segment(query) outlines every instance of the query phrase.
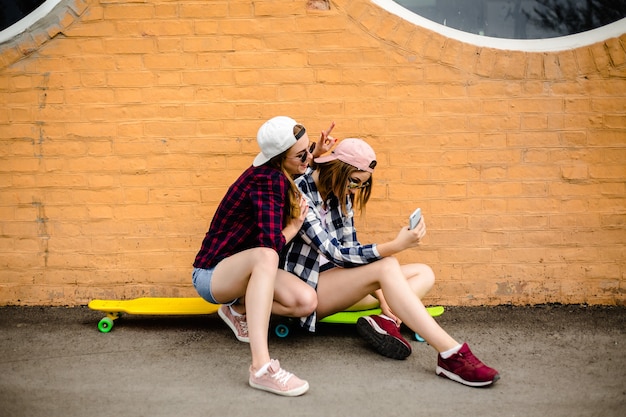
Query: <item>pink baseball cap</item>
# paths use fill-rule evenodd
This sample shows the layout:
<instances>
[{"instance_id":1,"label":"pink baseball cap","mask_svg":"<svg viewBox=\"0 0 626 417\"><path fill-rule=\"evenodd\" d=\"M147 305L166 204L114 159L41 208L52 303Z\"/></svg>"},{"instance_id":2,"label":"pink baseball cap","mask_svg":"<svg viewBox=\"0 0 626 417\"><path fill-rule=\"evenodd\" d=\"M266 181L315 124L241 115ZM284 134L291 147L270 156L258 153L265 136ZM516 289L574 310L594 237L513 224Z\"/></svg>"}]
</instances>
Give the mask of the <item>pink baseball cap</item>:
<instances>
[{"instance_id":1,"label":"pink baseball cap","mask_svg":"<svg viewBox=\"0 0 626 417\"><path fill-rule=\"evenodd\" d=\"M333 151L329 154L315 159L315 163L323 163L338 159L343 162L353 166L360 170L372 173L377 164L375 152L364 140L356 138L346 138L339 143Z\"/></svg>"}]
</instances>

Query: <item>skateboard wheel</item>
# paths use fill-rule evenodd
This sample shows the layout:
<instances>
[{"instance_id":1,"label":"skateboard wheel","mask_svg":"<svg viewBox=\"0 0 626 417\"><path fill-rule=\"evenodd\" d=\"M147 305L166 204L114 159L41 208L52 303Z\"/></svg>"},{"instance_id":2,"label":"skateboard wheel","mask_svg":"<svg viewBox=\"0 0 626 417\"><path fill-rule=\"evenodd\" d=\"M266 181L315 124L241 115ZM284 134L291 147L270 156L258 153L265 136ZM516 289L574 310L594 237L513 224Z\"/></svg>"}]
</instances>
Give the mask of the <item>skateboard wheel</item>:
<instances>
[{"instance_id":1,"label":"skateboard wheel","mask_svg":"<svg viewBox=\"0 0 626 417\"><path fill-rule=\"evenodd\" d=\"M104 317L99 321L98 326L98 330L103 333L107 333L111 331L115 322L112 319L108 317Z\"/></svg>"},{"instance_id":2,"label":"skateboard wheel","mask_svg":"<svg viewBox=\"0 0 626 417\"><path fill-rule=\"evenodd\" d=\"M285 324L277 324L275 328L275 333L277 337L283 338L287 337L290 331L288 326Z\"/></svg>"},{"instance_id":3,"label":"skateboard wheel","mask_svg":"<svg viewBox=\"0 0 626 417\"><path fill-rule=\"evenodd\" d=\"M421 342L425 342L425 339L423 338L416 332L415 334L414 332L414 337L416 341Z\"/></svg>"}]
</instances>

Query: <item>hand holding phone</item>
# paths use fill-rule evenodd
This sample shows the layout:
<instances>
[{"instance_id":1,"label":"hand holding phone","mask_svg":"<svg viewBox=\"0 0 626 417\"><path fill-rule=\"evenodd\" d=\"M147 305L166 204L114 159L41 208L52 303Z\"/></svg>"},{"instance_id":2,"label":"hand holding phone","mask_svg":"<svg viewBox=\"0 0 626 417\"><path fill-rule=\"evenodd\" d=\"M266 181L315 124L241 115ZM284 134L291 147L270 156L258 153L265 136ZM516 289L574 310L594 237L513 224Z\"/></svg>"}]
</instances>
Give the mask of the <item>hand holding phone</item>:
<instances>
[{"instance_id":1,"label":"hand holding phone","mask_svg":"<svg viewBox=\"0 0 626 417\"><path fill-rule=\"evenodd\" d=\"M418 208L410 215L409 220L409 229L411 230L415 228L419 223L421 219L421 208Z\"/></svg>"}]
</instances>

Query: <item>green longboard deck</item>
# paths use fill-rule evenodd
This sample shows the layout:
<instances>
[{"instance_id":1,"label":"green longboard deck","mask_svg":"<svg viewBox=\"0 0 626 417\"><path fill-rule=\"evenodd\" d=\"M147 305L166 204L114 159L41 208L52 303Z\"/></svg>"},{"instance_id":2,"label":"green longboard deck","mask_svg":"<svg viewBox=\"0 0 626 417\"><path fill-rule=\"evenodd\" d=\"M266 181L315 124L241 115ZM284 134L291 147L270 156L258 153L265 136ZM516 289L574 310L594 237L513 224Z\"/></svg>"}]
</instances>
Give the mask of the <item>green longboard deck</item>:
<instances>
[{"instance_id":1,"label":"green longboard deck","mask_svg":"<svg viewBox=\"0 0 626 417\"><path fill-rule=\"evenodd\" d=\"M381 309L377 308L375 309L364 310L356 311L348 311L340 312L324 318L319 321L325 323L347 324L351 324L355 323L361 317L372 315L376 315L381 314ZM445 310L443 306L435 306L431 307L427 307L427 310L432 317L437 317L443 314Z\"/></svg>"}]
</instances>

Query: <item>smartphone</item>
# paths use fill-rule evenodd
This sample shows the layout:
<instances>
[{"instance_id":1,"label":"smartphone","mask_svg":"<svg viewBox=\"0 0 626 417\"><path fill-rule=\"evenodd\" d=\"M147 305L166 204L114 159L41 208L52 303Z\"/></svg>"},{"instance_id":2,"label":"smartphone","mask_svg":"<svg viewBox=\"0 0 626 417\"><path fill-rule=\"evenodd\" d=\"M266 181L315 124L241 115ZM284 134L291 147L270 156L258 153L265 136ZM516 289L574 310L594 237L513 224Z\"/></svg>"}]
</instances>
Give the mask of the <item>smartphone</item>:
<instances>
[{"instance_id":1,"label":"smartphone","mask_svg":"<svg viewBox=\"0 0 626 417\"><path fill-rule=\"evenodd\" d=\"M409 218L409 229L414 229L419 223L421 219L421 208L417 208L411 215Z\"/></svg>"}]
</instances>

